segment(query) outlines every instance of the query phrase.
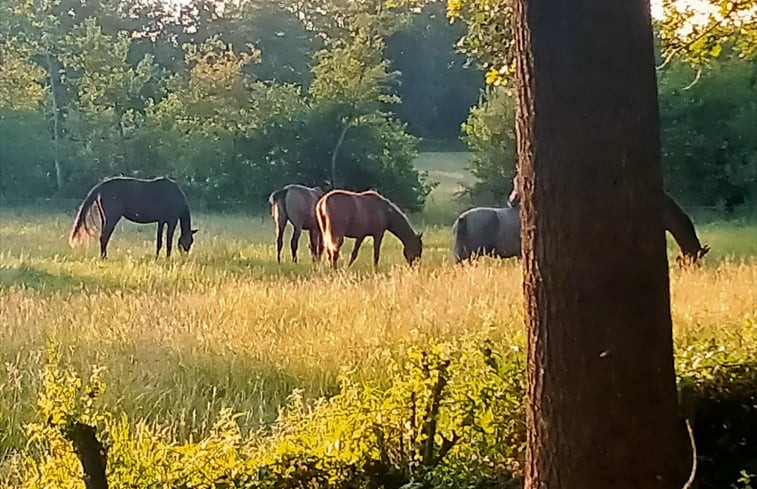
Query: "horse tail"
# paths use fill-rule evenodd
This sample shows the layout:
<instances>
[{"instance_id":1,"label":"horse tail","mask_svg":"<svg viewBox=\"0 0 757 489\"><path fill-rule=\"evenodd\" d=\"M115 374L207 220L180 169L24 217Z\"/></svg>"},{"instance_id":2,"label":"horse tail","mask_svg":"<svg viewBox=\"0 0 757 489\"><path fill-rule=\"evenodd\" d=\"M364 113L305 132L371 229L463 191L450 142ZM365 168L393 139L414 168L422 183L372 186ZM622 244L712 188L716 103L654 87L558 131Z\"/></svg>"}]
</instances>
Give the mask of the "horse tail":
<instances>
[{"instance_id":1,"label":"horse tail","mask_svg":"<svg viewBox=\"0 0 757 489\"><path fill-rule=\"evenodd\" d=\"M456 263L459 263L469 257L468 250L465 243L467 236L467 218L463 216L458 217L453 226L455 242L454 247L454 251Z\"/></svg>"},{"instance_id":2,"label":"horse tail","mask_svg":"<svg viewBox=\"0 0 757 489\"><path fill-rule=\"evenodd\" d=\"M325 249L332 250L336 247L333 238L330 227L330 223L328 217L326 209L326 199L322 198L316 203L316 217L322 240Z\"/></svg>"},{"instance_id":3,"label":"horse tail","mask_svg":"<svg viewBox=\"0 0 757 489\"><path fill-rule=\"evenodd\" d=\"M286 197L288 189L289 188L285 187L284 188L277 190L270 194L268 201L271 206L271 213L278 226L281 221L285 223L288 218L286 207Z\"/></svg>"},{"instance_id":4,"label":"horse tail","mask_svg":"<svg viewBox=\"0 0 757 489\"><path fill-rule=\"evenodd\" d=\"M93 187L89 192L80 206L74 221L74 225L69 238L69 244L73 247L82 242L87 236L91 234L91 231L87 222L87 216L90 209L96 201L101 189L102 183Z\"/></svg>"}]
</instances>

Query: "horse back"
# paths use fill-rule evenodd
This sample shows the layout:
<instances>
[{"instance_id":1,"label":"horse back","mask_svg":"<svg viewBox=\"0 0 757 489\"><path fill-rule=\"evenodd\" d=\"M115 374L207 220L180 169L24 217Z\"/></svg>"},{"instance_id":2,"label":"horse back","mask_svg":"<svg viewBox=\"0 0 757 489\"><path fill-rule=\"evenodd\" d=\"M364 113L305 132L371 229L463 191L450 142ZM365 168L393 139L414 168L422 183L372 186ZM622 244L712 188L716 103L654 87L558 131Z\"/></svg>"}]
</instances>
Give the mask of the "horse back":
<instances>
[{"instance_id":1,"label":"horse back","mask_svg":"<svg viewBox=\"0 0 757 489\"><path fill-rule=\"evenodd\" d=\"M316 205L320 197L319 193L314 189L300 185L289 185L285 187L286 191L284 198L286 213L289 220L296 226L307 230L318 229L316 217Z\"/></svg>"},{"instance_id":2,"label":"horse back","mask_svg":"<svg viewBox=\"0 0 757 489\"><path fill-rule=\"evenodd\" d=\"M336 234L353 238L379 234L385 231L387 224L387 206L386 199L372 191L358 193L344 190L332 190L323 196L318 204L326 214L331 224L331 228Z\"/></svg>"},{"instance_id":3,"label":"horse back","mask_svg":"<svg viewBox=\"0 0 757 489\"><path fill-rule=\"evenodd\" d=\"M102 182L100 191L101 201L106 210L120 211L126 218L135 222L152 222L164 220L168 221L176 219L188 209L186 198L176 183L169 179L164 177L147 180L129 177L116 177Z\"/></svg>"},{"instance_id":4,"label":"horse back","mask_svg":"<svg viewBox=\"0 0 757 489\"><path fill-rule=\"evenodd\" d=\"M464 233L461 229L456 240L459 250L468 250L467 253L482 253L487 254L494 253L501 257L516 256L520 254L520 221L517 209L503 208L480 207L468 210L459 216L457 223L458 229L464 222Z\"/></svg>"}]
</instances>

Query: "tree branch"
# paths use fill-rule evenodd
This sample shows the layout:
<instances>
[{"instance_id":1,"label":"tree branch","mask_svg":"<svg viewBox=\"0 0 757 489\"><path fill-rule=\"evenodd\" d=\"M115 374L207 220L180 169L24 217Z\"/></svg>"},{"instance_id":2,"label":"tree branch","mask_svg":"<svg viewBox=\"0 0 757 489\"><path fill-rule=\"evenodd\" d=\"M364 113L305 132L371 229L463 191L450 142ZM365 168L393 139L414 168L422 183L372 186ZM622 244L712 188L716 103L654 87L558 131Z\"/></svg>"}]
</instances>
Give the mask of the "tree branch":
<instances>
[{"instance_id":1,"label":"tree branch","mask_svg":"<svg viewBox=\"0 0 757 489\"><path fill-rule=\"evenodd\" d=\"M108 485L106 475L107 451L96 437L96 428L76 421L64 430L64 434L65 438L72 442L75 452L81 463L84 474L84 480L86 489L108 489Z\"/></svg>"},{"instance_id":2,"label":"tree branch","mask_svg":"<svg viewBox=\"0 0 757 489\"><path fill-rule=\"evenodd\" d=\"M656 67L657 71L661 70L666 67L675 55L681 51L690 47L695 43L702 39L707 35L725 22L737 9L737 3L733 2L729 11L718 21L711 25L700 34L693 39L669 51L662 64Z\"/></svg>"},{"instance_id":3,"label":"tree branch","mask_svg":"<svg viewBox=\"0 0 757 489\"><path fill-rule=\"evenodd\" d=\"M685 422L691 446L692 460L692 464L690 474L688 479L682 488L683 489L689 489L691 488L695 478L697 469L697 453L694 435L689 419L686 419Z\"/></svg>"}]
</instances>

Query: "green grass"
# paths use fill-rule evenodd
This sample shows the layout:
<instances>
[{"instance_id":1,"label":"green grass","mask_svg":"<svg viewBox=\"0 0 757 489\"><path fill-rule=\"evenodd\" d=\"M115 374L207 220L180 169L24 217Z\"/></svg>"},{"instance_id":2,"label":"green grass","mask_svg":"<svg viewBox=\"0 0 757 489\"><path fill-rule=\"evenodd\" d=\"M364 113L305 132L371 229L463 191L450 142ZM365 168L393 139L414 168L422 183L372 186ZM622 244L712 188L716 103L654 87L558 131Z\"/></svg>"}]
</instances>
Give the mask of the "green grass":
<instances>
[{"instance_id":1,"label":"green grass","mask_svg":"<svg viewBox=\"0 0 757 489\"><path fill-rule=\"evenodd\" d=\"M466 209L466 203L459 201L458 196L465 187L473 184L475 179L468 169L472 155L467 152L422 152L415 161L415 167L428 173L428 179L437 185L427 198L427 210L423 217L424 222L443 223L451 222L451 217Z\"/></svg>"},{"instance_id":2,"label":"green grass","mask_svg":"<svg viewBox=\"0 0 757 489\"><path fill-rule=\"evenodd\" d=\"M429 338L452 338L477 334L523 344L520 263L516 260L484 260L471 268L452 265L450 226L425 226L423 265L413 270L404 264L399 243L392 236L385 239L380 268L372 269L368 242L353 268L335 271L311 262L303 236L299 264L275 262L272 224L267 216L199 214L196 246L188 256L154 258L154 227L121 223L111 242L108 261L99 260L95 239L87 246L71 249L66 241L73 213L3 209L0 213L0 367L0 453L23 446L22 425L34 418L33 406L46 349L53 338L73 365L86 375L93 365L105 366L107 389L103 401L109 411L169 428L180 438L205 432L223 406L244 414L238 421L245 430L269 424L293 389L302 389L306 397L329 395L337 390L337 378L344 369L363 379L385 381L387 360L401 355L410 344L422 344ZM671 271L673 315L678 349L707 337L740 349L757 345L755 306L757 302L757 227L750 224L713 223L700 227L701 240L714 248L703 268Z\"/></svg>"}]
</instances>

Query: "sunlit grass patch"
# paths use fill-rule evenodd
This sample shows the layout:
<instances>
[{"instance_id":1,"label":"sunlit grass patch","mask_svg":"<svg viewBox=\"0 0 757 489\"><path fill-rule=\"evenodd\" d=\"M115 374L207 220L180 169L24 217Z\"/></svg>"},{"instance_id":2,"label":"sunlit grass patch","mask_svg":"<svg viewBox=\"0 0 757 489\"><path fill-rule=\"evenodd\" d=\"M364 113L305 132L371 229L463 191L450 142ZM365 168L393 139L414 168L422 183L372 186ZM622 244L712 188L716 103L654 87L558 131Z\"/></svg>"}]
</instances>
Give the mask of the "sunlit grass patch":
<instances>
[{"instance_id":1,"label":"sunlit grass patch","mask_svg":"<svg viewBox=\"0 0 757 489\"><path fill-rule=\"evenodd\" d=\"M304 237L297 265L285 254L282 264L276 265L270 217L197 213L196 222L201 230L191 254L154 257L154 226L118 225L107 260L100 260L94 238L86 247L71 249L66 241L72 215L22 211L3 215L0 232L0 362L9 380L0 384L0 453L23 444L22 424L30 420L40 363L52 336L62 346L64 357L84 373L93 365L104 365L108 388L103 399L107 409L172 430L179 438L204 433L224 406L242 414L238 421L245 431L273 422L282 403L297 388L308 398L336 393L340 371L349 370L355 378L381 383L388 381L387 365L403 355L410 346L471 335L524 345L521 261L485 259L471 266L454 266L451 260L451 230L449 226L424 227L424 255L420 267L409 268L404 262L398 240L386 237L379 269L372 269L370 239L353 267L332 271L323 263L312 263ZM757 253L749 237L755 226L715 224L700 227L700 236L714 248L702 268L671 269L672 308L677 349L711 339L734 351L754 355L757 293ZM352 248L349 240L344 255Z\"/></svg>"}]
</instances>

